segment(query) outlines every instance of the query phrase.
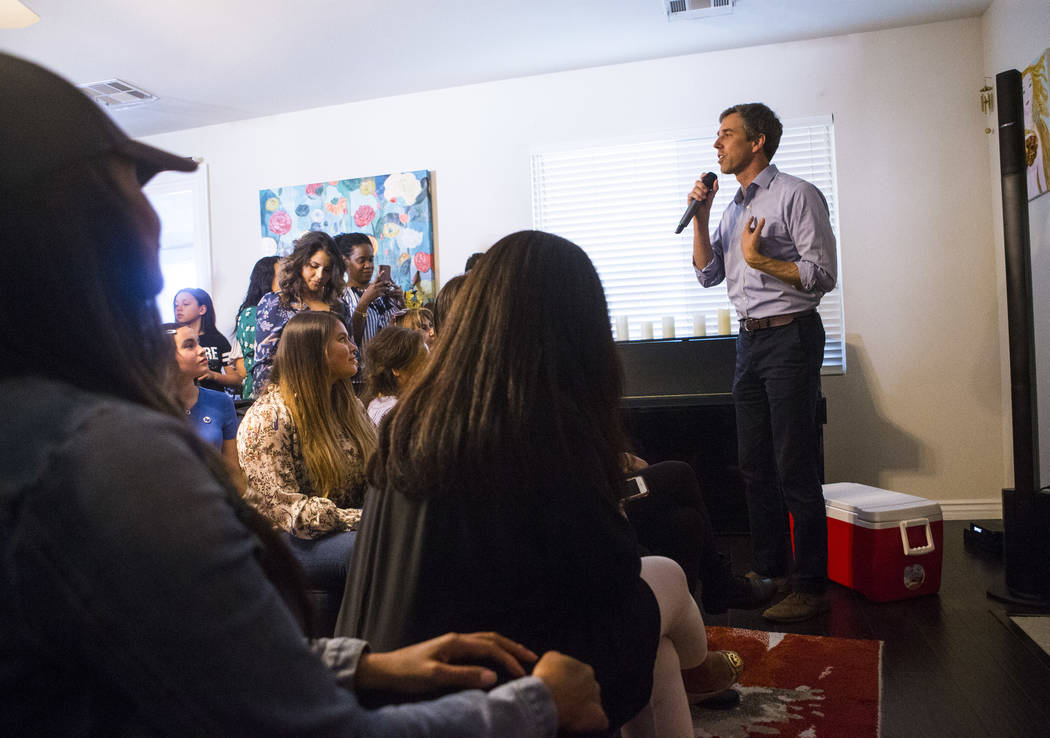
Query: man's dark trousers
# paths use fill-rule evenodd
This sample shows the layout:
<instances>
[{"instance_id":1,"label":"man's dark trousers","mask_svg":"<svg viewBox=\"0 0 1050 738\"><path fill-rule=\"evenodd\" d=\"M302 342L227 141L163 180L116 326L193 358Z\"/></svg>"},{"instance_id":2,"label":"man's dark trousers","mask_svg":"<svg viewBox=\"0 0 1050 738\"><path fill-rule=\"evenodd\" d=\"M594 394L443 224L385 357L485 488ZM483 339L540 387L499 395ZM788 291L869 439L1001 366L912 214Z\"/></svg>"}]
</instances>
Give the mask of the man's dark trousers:
<instances>
[{"instance_id":1,"label":"man's dark trousers","mask_svg":"<svg viewBox=\"0 0 1050 738\"><path fill-rule=\"evenodd\" d=\"M737 358L733 390L735 404L740 468L744 479L750 519L754 570L766 576L788 576L791 551L788 512L793 517L795 548L794 591L821 594L827 587L827 533L826 514L820 479L820 440L817 417L825 334L819 315L814 312L783 326L747 331L741 328L737 343Z\"/></svg>"}]
</instances>

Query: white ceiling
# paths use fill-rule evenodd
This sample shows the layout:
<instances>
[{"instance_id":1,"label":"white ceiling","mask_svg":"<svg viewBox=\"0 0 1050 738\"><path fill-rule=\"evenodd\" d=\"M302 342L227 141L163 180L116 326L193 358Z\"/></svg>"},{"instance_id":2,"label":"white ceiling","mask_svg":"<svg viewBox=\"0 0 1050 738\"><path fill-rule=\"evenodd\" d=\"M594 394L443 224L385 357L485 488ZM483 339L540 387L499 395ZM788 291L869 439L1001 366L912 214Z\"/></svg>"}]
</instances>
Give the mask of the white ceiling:
<instances>
[{"instance_id":1,"label":"white ceiling","mask_svg":"<svg viewBox=\"0 0 1050 738\"><path fill-rule=\"evenodd\" d=\"M79 84L119 77L160 97L158 102L114 113L115 120L132 135L137 136L366 99L558 71L722 49L743 47L904 26L981 15L992 0L737 0L732 15L668 23L661 0L275 0L21 0L42 18L39 23L21 30L0 30L0 49L38 61Z\"/></svg>"}]
</instances>

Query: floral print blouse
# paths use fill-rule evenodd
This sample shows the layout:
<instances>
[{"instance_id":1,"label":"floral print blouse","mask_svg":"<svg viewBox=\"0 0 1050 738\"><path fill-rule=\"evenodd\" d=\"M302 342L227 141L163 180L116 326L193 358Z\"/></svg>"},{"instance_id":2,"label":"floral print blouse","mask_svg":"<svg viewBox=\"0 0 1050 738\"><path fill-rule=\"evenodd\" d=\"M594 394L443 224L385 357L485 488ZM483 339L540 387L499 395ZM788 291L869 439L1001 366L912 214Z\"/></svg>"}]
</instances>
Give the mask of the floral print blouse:
<instances>
[{"instance_id":1,"label":"floral print blouse","mask_svg":"<svg viewBox=\"0 0 1050 738\"><path fill-rule=\"evenodd\" d=\"M247 479L245 499L277 528L287 531L299 538L312 539L329 533L356 529L359 523L365 485L363 463L354 445L347 438L342 445L355 470L348 488L327 498L316 495L303 459L300 434L277 386L272 384L245 414L237 433L237 442L240 462Z\"/></svg>"}]
</instances>

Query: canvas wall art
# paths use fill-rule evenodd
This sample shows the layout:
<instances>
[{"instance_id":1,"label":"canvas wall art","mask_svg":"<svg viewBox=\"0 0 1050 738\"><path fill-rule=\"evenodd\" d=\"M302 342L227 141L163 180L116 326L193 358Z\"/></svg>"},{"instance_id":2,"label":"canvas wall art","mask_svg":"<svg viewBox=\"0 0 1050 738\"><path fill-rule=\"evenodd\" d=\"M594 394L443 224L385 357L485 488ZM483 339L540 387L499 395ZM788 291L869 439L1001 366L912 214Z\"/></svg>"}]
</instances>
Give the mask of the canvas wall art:
<instances>
[{"instance_id":1,"label":"canvas wall art","mask_svg":"<svg viewBox=\"0 0 1050 738\"><path fill-rule=\"evenodd\" d=\"M264 189L259 191L261 231L264 251L284 256L291 252L294 240L306 231L319 230L334 236L342 233L359 232L371 235L377 240L376 264L390 264L392 277L408 294L415 284L414 301L432 299L434 295L434 254L431 185L431 171L422 170Z\"/></svg>"},{"instance_id":2,"label":"canvas wall art","mask_svg":"<svg viewBox=\"0 0 1050 738\"><path fill-rule=\"evenodd\" d=\"M1029 201L1049 190L1047 178L1050 173L1050 103L1047 98L1050 91L1050 50L1047 50L1034 62L1022 71L1022 96L1024 116L1024 137L1027 172L1027 184Z\"/></svg>"}]
</instances>

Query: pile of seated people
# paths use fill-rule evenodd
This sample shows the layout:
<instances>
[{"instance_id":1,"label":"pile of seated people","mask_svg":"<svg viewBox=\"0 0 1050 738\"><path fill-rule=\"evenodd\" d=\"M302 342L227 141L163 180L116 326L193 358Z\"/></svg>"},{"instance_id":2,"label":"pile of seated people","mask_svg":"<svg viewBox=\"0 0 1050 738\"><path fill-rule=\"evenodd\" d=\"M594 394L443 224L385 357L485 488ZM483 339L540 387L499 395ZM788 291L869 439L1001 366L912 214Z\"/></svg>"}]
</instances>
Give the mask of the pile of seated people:
<instances>
[{"instance_id":1,"label":"pile of seated people","mask_svg":"<svg viewBox=\"0 0 1050 738\"><path fill-rule=\"evenodd\" d=\"M692 704L724 705L744 666L735 652L709 650L698 599L708 613L758 605L773 594L763 584L733 575L717 548L695 473L682 462L646 463L629 452L620 412L622 382L601 281L583 249L553 234L523 230L500 239L462 276L449 281L429 307L405 310L401 289L374 262L374 243L362 234L305 233L288 256L259 260L236 318L236 349L217 332L211 296L190 287L175 294L175 323L160 325L153 300L160 287L156 219L139 187L158 170L192 170L193 162L130 140L74 87L32 63L0 54L0 93L24 109L20 165L0 164L6 267L3 273L0 384L7 424L0 437L6 479L0 488L2 700L0 734L133 733L291 735L535 736L567 732L626 736L693 736ZM55 256L40 288L27 293L19 282L45 250ZM65 214L55 229L40 227L58 202ZM61 161L43 155L61 139ZM68 106L68 117L34 109Z\"/></svg>"}]
</instances>

